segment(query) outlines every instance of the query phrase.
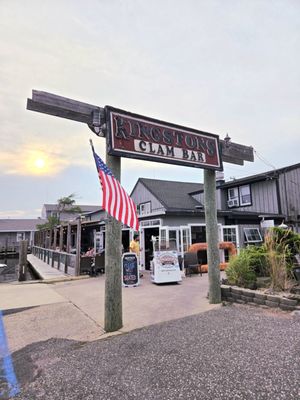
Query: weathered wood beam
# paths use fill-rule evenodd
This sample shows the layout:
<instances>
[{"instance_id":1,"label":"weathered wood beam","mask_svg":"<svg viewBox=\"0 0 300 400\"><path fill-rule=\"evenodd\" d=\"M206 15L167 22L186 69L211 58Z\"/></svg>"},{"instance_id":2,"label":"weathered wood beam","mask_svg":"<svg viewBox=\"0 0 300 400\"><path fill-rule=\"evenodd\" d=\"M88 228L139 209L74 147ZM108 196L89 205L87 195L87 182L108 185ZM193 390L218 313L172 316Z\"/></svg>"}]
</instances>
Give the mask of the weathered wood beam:
<instances>
[{"instance_id":1,"label":"weathered wood beam","mask_svg":"<svg viewBox=\"0 0 300 400\"><path fill-rule=\"evenodd\" d=\"M32 90L32 101L39 102L45 104L51 105L68 110L74 111L80 113L86 114L90 114L94 109L100 109L100 106L93 105L64 97L50 93L42 91Z\"/></svg>"},{"instance_id":2,"label":"weathered wood beam","mask_svg":"<svg viewBox=\"0 0 300 400\"><path fill-rule=\"evenodd\" d=\"M228 157L231 159L241 160L253 162L254 160L254 155L253 148L254 147L241 145L230 141L228 143L224 140L220 140L220 146L221 154L224 162L225 161L226 162L225 158ZM228 161L231 162L233 161Z\"/></svg>"},{"instance_id":3,"label":"weathered wood beam","mask_svg":"<svg viewBox=\"0 0 300 400\"><path fill-rule=\"evenodd\" d=\"M95 121L93 119L95 112L99 113L100 117L100 121L104 122L105 117L104 114L104 109L98 106L74 100L46 92L34 90L32 92L32 99L27 99L27 109L29 110L43 113L80 122L85 123L91 126L95 125Z\"/></svg>"},{"instance_id":4,"label":"weathered wood beam","mask_svg":"<svg viewBox=\"0 0 300 400\"><path fill-rule=\"evenodd\" d=\"M68 110L52 105L45 104L28 99L27 102L27 109L29 110L38 112L54 116L72 120L79 122L90 124L92 123L92 114L89 115L85 114L79 113L75 111Z\"/></svg>"},{"instance_id":5,"label":"weathered wood beam","mask_svg":"<svg viewBox=\"0 0 300 400\"><path fill-rule=\"evenodd\" d=\"M223 162L232 163L230 164L244 165L244 161L242 159L234 158L229 156L223 155L221 152L221 157Z\"/></svg>"}]
</instances>

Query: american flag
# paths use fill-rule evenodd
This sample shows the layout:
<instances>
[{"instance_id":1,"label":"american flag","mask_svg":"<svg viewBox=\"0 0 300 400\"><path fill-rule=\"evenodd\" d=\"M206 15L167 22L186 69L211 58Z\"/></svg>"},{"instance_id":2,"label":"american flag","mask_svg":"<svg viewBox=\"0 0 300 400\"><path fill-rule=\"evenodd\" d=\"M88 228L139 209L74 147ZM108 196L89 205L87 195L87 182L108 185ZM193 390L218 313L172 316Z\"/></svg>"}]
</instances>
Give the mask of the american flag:
<instances>
[{"instance_id":1,"label":"american flag","mask_svg":"<svg viewBox=\"0 0 300 400\"><path fill-rule=\"evenodd\" d=\"M114 176L111 171L97 154L96 154L93 149L93 153L99 177L103 192L102 208L107 211L110 215L119 221L137 231L138 231L139 227L139 222L137 216L135 203L133 201L123 188L119 182Z\"/></svg>"}]
</instances>

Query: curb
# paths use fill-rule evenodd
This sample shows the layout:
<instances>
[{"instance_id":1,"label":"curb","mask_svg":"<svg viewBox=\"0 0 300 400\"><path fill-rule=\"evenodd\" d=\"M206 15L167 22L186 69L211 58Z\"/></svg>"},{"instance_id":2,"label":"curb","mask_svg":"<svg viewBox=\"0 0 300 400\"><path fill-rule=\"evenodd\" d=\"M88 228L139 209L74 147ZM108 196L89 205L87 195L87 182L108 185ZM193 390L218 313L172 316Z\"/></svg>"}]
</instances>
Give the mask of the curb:
<instances>
[{"instance_id":1,"label":"curb","mask_svg":"<svg viewBox=\"0 0 300 400\"><path fill-rule=\"evenodd\" d=\"M293 295L288 295L287 297L283 297L279 295L271 295L265 294L255 290L251 290L233 286L225 285L221 285L221 293L222 301L235 302L241 304L246 304L248 303L274 309L277 308L286 311L300 311L300 297L295 298Z\"/></svg>"}]
</instances>

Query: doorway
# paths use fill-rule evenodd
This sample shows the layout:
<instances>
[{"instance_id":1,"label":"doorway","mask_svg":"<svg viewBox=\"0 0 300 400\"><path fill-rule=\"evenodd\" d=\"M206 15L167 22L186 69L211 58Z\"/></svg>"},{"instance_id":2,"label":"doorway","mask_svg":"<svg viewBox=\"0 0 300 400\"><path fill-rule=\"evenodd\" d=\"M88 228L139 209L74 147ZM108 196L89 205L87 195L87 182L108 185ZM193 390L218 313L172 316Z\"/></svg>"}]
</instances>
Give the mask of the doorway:
<instances>
[{"instance_id":1,"label":"doorway","mask_svg":"<svg viewBox=\"0 0 300 400\"><path fill-rule=\"evenodd\" d=\"M144 249L143 249L145 256L145 268L146 270L150 270L150 263L153 257L153 245L151 239L152 236L159 236L159 227L148 227L143 229L144 231Z\"/></svg>"}]
</instances>

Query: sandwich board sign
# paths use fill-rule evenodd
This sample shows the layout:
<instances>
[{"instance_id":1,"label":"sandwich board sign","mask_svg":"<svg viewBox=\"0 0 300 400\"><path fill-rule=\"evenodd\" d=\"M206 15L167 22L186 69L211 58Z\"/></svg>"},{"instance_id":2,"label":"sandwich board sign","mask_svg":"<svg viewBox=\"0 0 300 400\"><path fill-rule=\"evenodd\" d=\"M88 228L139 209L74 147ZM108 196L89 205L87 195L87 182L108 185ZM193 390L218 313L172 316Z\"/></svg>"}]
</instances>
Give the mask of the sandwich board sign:
<instances>
[{"instance_id":1,"label":"sandwich board sign","mask_svg":"<svg viewBox=\"0 0 300 400\"><path fill-rule=\"evenodd\" d=\"M134 287L139 285L139 275L138 264L137 255L134 253L128 252L123 254L122 259L122 285L126 287Z\"/></svg>"}]
</instances>

